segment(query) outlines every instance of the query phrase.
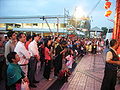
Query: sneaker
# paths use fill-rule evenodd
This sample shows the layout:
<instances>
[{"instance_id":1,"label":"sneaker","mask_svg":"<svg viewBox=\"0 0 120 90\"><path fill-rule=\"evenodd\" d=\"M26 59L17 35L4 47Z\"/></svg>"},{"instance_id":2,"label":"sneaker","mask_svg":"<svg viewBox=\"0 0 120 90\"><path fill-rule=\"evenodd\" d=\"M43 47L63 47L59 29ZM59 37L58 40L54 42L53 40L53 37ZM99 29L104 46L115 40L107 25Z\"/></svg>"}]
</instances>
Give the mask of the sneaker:
<instances>
[{"instance_id":1,"label":"sneaker","mask_svg":"<svg viewBox=\"0 0 120 90\"><path fill-rule=\"evenodd\" d=\"M53 80L49 78L48 80L50 81Z\"/></svg>"}]
</instances>

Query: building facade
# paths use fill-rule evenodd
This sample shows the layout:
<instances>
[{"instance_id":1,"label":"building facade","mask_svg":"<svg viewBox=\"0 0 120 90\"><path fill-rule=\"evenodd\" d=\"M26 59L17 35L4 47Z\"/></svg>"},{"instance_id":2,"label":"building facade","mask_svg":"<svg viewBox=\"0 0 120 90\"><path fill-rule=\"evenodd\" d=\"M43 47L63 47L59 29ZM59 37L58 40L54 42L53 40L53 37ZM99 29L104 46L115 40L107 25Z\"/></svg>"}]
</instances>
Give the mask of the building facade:
<instances>
[{"instance_id":1,"label":"building facade","mask_svg":"<svg viewBox=\"0 0 120 90\"><path fill-rule=\"evenodd\" d=\"M46 20L42 20L38 18L22 19L23 18L18 19L20 18L14 19L15 18L10 19L8 18L4 18L2 19L1 17L0 22L0 32L6 32L10 30L16 31L20 31L31 32L40 33L44 35L51 33L53 34L53 35L57 33L60 34L65 34L66 32L66 26L64 24L63 19L59 19L59 22L58 19L53 19L55 18L47 20L46 18Z\"/></svg>"}]
</instances>

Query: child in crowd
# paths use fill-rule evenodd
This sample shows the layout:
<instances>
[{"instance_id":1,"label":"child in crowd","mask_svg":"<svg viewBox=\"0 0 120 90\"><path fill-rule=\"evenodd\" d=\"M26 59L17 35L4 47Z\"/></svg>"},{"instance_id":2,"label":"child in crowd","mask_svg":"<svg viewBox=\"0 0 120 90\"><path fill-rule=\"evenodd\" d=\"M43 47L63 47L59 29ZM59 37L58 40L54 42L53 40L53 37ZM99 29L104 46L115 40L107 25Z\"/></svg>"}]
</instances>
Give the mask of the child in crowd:
<instances>
[{"instance_id":1,"label":"child in crowd","mask_svg":"<svg viewBox=\"0 0 120 90\"><path fill-rule=\"evenodd\" d=\"M9 64L7 70L7 84L9 88L9 90L21 90L21 86L22 78L24 82L29 82L29 81L24 75L24 73L18 64L18 63L20 60L20 58L16 52L10 52L7 56L7 58L9 62Z\"/></svg>"},{"instance_id":2,"label":"child in crowd","mask_svg":"<svg viewBox=\"0 0 120 90\"><path fill-rule=\"evenodd\" d=\"M92 51L92 46L91 42L88 46L88 55L90 55Z\"/></svg>"},{"instance_id":3,"label":"child in crowd","mask_svg":"<svg viewBox=\"0 0 120 90\"><path fill-rule=\"evenodd\" d=\"M69 48L68 51L68 55L65 57L67 61L66 64L66 65L68 69L69 72L71 68L72 70L72 65L74 61L73 60L73 53L72 49Z\"/></svg>"}]
</instances>

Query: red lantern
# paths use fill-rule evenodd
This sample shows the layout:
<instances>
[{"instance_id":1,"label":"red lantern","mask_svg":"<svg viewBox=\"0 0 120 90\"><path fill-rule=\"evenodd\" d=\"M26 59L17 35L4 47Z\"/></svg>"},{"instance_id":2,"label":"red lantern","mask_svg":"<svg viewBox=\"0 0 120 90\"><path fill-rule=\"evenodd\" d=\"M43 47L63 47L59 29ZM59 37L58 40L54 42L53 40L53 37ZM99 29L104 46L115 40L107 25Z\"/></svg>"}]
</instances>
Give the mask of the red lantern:
<instances>
[{"instance_id":1,"label":"red lantern","mask_svg":"<svg viewBox=\"0 0 120 90\"><path fill-rule=\"evenodd\" d=\"M105 12L105 16L108 17L111 15L112 11L109 10Z\"/></svg>"},{"instance_id":2,"label":"red lantern","mask_svg":"<svg viewBox=\"0 0 120 90\"><path fill-rule=\"evenodd\" d=\"M106 6L103 8L107 9L111 7Z\"/></svg>"},{"instance_id":3,"label":"red lantern","mask_svg":"<svg viewBox=\"0 0 120 90\"><path fill-rule=\"evenodd\" d=\"M105 5L108 6L106 5L110 6L111 4L111 2L106 2Z\"/></svg>"},{"instance_id":4,"label":"red lantern","mask_svg":"<svg viewBox=\"0 0 120 90\"><path fill-rule=\"evenodd\" d=\"M108 1L110 0L106 0L104 1Z\"/></svg>"},{"instance_id":5,"label":"red lantern","mask_svg":"<svg viewBox=\"0 0 120 90\"><path fill-rule=\"evenodd\" d=\"M111 2L106 2L105 5L105 9L106 9L110 8L111 4Z\"/></svg>"}]
</instances>

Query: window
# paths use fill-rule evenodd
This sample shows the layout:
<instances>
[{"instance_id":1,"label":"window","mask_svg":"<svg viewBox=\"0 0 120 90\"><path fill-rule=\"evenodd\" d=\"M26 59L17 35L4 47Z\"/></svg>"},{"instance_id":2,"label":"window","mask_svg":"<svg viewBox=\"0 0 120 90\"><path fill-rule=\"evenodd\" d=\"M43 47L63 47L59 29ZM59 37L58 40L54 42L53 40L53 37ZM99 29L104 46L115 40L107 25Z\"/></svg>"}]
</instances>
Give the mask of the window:
<instances>
[{"instance_id":1,"label":"window","mask_svg":"<svg viewBox=\"0 0 120 90\"><path fill-rule=\"evenodd\" d=\"M38 23L33 23L33 28L38 28Z\"/></svg>"},{"instance_id":2,"label":"window","mask_svg":"<svg viewBox=\"0 0 120 90\"><path fill-rule=\"evenodd\" d=\"M33 23L33 26L38 26L38 23Z\"/></svg>"},{"instance_id":3,"label":"window","mask_svg":"<svg viewBox=\"0 0 120 90\"><path fill-rule=\"evenodd\" d=\"M23 27L26 28L32 28L32 23L23 23Z\"/></svg>"},{"instance_id":4,"label":"window","mask_svg":"<svg viewBox=\"0 0 120 90\"><path fill-rule=\"evenodd\" d=\"M15 24L15 28L20 28L21 26L21 24Z\"/></svg>"},{"instance_id":5,"label":"window","mask_svg":"<svg viewBox=\"0 0 120 90\"><path fill-rule=\"evenodd\" d=\"M6 24L6 30L13 30L13 24Z\"/></svg>"},{"instance_id":6,"label":"window","mask_svg":"<svg viewBox=\"0 0 120 90\"><path fill-rule=\"evenodd\" d=\"M108 33L112 33L113 31L113 29L109 29Z\"/></svg>"},{"instance_id":7,"label":"window","mask_svg":"<svg viewBox=\"0 0 120 90\"><path fill-rule=\"evenodd\" d=\"M0 28L6 27L5 26L5 24L1 23L0 24Z\"/></svg>"}]
</instances>

